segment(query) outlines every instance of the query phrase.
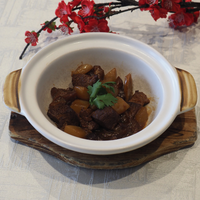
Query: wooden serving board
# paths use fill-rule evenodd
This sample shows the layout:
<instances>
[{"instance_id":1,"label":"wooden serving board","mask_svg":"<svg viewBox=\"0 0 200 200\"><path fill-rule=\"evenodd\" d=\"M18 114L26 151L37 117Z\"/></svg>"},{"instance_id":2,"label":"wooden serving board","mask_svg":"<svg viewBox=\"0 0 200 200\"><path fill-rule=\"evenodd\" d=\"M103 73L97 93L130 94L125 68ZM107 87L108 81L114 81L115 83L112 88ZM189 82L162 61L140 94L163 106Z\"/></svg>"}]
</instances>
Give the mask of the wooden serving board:
<instances>
[{"instance_id":1,"label":"wooden serving board","mask_svg":"<svg viewBox=\"0 0 200 200\"><path fill-rule=\"evenodd\" d=\"M197 138L197 127L196 120L195 111L194 109L178 116L176 118L170 127L158 138L152 142L145 146L135 150L125 153L113 155L91 155L80 153L75 152L64 148L57 145L51 142L44 137L32 127L25 117L15 113L11 113L9 128L10 132L10 137L29 146L52 155L61 160L72 165L92 169L120 169L132 167L145 163L159 157L160 156L180 149L185 147L189 147L194 144Z\"/></svg>"}]
</instances>

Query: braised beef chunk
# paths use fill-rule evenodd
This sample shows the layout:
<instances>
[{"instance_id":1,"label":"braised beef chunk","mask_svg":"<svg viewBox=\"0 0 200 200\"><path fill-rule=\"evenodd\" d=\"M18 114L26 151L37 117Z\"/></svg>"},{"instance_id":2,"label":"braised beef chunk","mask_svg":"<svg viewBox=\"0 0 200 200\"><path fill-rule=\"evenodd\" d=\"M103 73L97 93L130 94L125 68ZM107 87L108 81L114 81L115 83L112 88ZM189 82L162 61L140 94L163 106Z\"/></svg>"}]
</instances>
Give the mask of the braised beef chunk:
<instances>
[{"instance_id":1,"label":"braised beef chunk","mask_svg":"<svg viewBox=\"0 0 200 200\"><path fill-rule=\"evenodd\" d=\"M82 109L79 114L80 121L81 127L82 127L89 130L90 131L95 130L99 128L99 125L92 119L91 115L93 111L91 108L87 108L89 109Z\"/></svg>"},{"instance_id":2,"label":"braised beef chunk","mask_svg":"<svg viewBox=\"0 0 200 200\"><path fill-rule=\"evenodd\" d=\"M97 129L97 130L90 132L88 132L87 136L86 134L86 139L93 140L102 140L100 137L101 131L100 133L101 129Z\"/></svg>"},{"instance_id":3,"label":"braised beef chunk","mask_svg":"<svg viewBox=\"0 0 200 200\"><path fill-rule=\"evenodd\" d=\"M142 128L139 124L134 118L137 113L142 107L142 105L137 103L129 102L128 102L130 106L128 110L127 110L122 114L121 114L117 124L111 129L110 130L102 128L97 130L95 130L87 135L87 139L94 140L111 140L123 138L139 132ZM109 119L109 117L104 117L104 119ZM106 108L111 108L109 107L108 107Z\"/></svg>"},{"instance_id":4,"label":"braised beef chunk","mask_svg":"<svg viewBox=\"0 0 200 200\"><path fill-rule=\"evenodd\" d=\"M140 104L135 103L131 102L128 102L129 106L130 105L129 109L125 111L125 112L120 115L120 121L124 122L128 122L132 121L139 110L141 109L142 105Z\"/></svg>"},{"instance_id":5,"label":"braised beef chunk","mask_svg":"<svg viewBox=\"0 0 200 200\"><path fill-rule=\"evenodd\" d=\"M58 128L62 128L65 124L72 125L79 125L79 119L76 113L73 109L72 110L68 104L67 106L66 100L62 97L58 97L54 99L49 106L49 108L47 114L51 120L52 120L56 123Z\"/></svg>"},{"instance_id":6,"label":"braised beef chunk","mask_svg":"<svg viewBox=\"0 0 200 200\"><path fill-rule=\"evenodd\" d=\"M96 135L98 138L98 140L109 140L120 139L118 137L118 133L112 130L110 130L102 129L101 132L97 132Z\"/></svg>"},{"instance_id":7,"label":"braised beef chunk","mask_svg":"<svg viewBox=\"0 0 200 200\"><path fill-rule=\"evenodd\" d=\"M133 119L132 123L120 123L116 126L115 130L111 131L113 130L101 130L101 132L98 136L99 139L102 140L111 140L123 138L131 135L140 131L141 129L138 123L134 120Z\"/></svg>"},{"instance_id":8,"label":"braised beef chunk","mask_svg":"<svg viewBox=\"0 0 200 200\"><path fill-rule=\"evenodd\" d=\"M97 130L92 133L90 133L88 134L86 139L95 140L110 140L119 139L116 134L118 134L114 131L112 130L100 129L102 130Z\"/></svg>"},{"instance_id":9,"label":"braised beef chunk","mask_svg":"<svg viewBox=\"0 0 200 200\"><path fill-rule=\"evenodd\" d=\"M116 126L115 131L117 135L117 139L120 138L126 137L136 133L140 131L142 129L139 124L136 120L132 119L129 123L120 123Z\"/></svg>"},{"instance_id":10,"label":"braised beef chunk","mask_svg":"<svg viewBox=\"0 0 200 200\"><path fill-rule=\"evenodd\" d=\"M73 86L79 86L88 87L89 85L93 86L92 85L97 82L98 78L98 75L94 75L96 74L89 76L91 75L83 74L73 74L72 77L72 82Z\"/></svg>"},{"instance_id":11,"label":"braised beef chunk","mask_svg":"<svg viewBox=\"0 0 200 200\"><path fill-rule=\"evenodd\" d=\"M111 107L105 107L105 108L101 110L99 109L95 111L92 113L92 117L94 120L95 121L101 126L107 129L113 129L118 122L119 120L119 114Z\"/></svg>"},{"instance_id":12,"label":"braised beef chunk","mask_svg":"<svg viewBox=\"0 0 200 200\"><path fill-rule=\"evenodd\" d=\"M71 104L77 97L76 92L71 88L66 89L62 89L54 87L51 89L51 94L53 99L57 98L57 97L61 96L65 99L67 104Z\"/></svg>"},{"instance_id":13,"label":"braised beef chunk","mask_svg":"<svg viewBox=\"0 0 200 200\"><path fill-rule=\"evenodd\" d=\"M98 79L103 80L104 78L104 71L99 65L95 65L91 71L92 73L98 76Z\"/></svg>"},{"instance_id":14,"label":"braised beef chunk","mask_svg":"<svg viewBox=\"0 0 200 200\"><path fill-rule=\"evenodd\" d=\"M132 102L140 104L143 106L149 103L150 102L146 95L142 92L137 91L136 90L134 94L129 101L130 102Z\"/></svg>"},{"instance_id":15,"label":"braised beef chunk","mask_svg":"<svg viewBox=\"0 0 200 200\"><path fill-rule=\"evenodd\" d=\"M136 133L140 131L141 129L140 125L136 122L138 121L133 120L131 123L121 123L117 124L117 125L114 130L100 129L94 131L90 133L86 136L86 139L95 140L113 140L123 138L131 135Z\"/></svg>"}]
</instances>

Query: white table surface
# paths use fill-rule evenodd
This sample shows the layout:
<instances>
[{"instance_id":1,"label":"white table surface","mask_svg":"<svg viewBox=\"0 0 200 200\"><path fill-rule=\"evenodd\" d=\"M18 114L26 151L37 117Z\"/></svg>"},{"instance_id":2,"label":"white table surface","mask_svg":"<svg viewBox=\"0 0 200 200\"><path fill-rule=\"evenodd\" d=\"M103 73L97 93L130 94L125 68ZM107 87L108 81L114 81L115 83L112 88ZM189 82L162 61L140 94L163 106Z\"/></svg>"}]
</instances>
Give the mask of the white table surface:
<instances>
[{"instance_id":1,"label":"white table surface","mask_svg":"<svg viewBox=\"0 0 200 200\"><path fill-rule=\"evenodd\" d=\"M198 138L196 142L192 147L162 156L144 165L128 169L120 170L90 170L72 166L61 161L47 154L26 146L14 140L10 139L8 128L10 113L4 106L1 97L0 104L0 200L58 200L134 200L200 200L200 142ZM109 21L110 29L120 34L132 37L148 44L161 53L169 62L177 67L187 70L194 76L198 89L200 86L200 24L180 30L174 30L168 27L166 19L159 19L156 23L152 18L148 12L135 11L132 13L123 14L113 17ZM39 39L40 43L35 47L30 47L26 53L22 61L18 59L25 45L24 36L25 31L39 30L40 24L53 18L59 1L55 0L0 0L0 85L1 89L6 75L10 72L16 69L22 68L35 53L44 46L56 40L61 35L59 31L52 34L42 33ZM199 136L199 100L196 109ZM0 90L0 96L2 96L2 90Z\"/></svg>"}]
</instances>

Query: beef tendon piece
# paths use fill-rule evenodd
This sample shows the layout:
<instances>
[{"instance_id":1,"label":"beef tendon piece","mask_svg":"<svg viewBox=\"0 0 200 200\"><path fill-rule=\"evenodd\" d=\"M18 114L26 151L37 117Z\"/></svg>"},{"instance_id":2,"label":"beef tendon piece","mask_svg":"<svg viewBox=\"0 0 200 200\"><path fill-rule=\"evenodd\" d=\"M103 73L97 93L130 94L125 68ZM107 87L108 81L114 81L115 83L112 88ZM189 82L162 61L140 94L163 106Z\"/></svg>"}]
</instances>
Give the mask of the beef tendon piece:
<instances>
[{"instance_id":1,"label":"beef tendon piece","mask_svg":"<svg viewBox=\"0 0 200 200\"><path fill-rule=\"evenodd\" d=\"M92 85L97 82L98 78L98 75L90 75L92 76L85 74L73 74L72 77L72 82L73 86L77 86L88 87L89 85L93 86Z\"/></svg>"},{"instance_id":2,"label":"beef tendon piece","mask_svg":"<svg viewBox=\"0 0 200 200\"><path fill-rule=\"evenodd\" d=\"M128 102L129 106L130 106L128 110L127 110L123 113L120 115L120 119L122 119L119 121L126 122L131 122L134 118L137 113L142 107L142 105L140 104L135 103L131 102Z\"/></svg>"},{"instance_id":3,"label":"beef tendon piece","mask_svg":"<svg viewBox=\"0 0 200 200\"><path fill-rule=\"evenodd\" d=\"M77 97L76 92L71 88L66 89L62 89L54 87L51 90L51 95L53 99L55 99L59 97L63 97L66 101L67 104L71 104L71 102L73 102Z\"/></svg>"},{"instance_id":4,"label":"beef tendon piece","mask_svg":"<svg viewBox=\"0 0 200 200\"><path fill-rule=\"evenodd\" d=\"M88 130L88 132L95 130L99 128L99 124L96 123L93 119L91 115L93 111L91 108L87 108L89 109L82 109L79 114L79 116L81 127L86 128L84 129Z\"/></svg>"},{"instance_id":5,"label":"beef tendon piece","mask_svg":"<svg viewBox=\"0 0 200 200\"><path fill-rule=\"evenodd\" d=\"M92 71L91 69L91 74L93 74L97 75L99 80L103 80L104 78L104 70L98 65L94 65Z\"/></svg>"},{"instance_id":6,"label":"beef tendon piece","mask_svg":"<svg viewBox=\"0 0 200 200\"><path fill-rule=\"evenodd\" d=\"M70 106L66 104L66 100L62 97L57 97L59 98L54 99L49 106L49 108L47 114L51 120L53 120L56 124L58 128L62 129L65 124L71 125L75 125L78 126L79 124L79 120L78 116L74 110L70 108Z\"/></svg>"},{"instance_id":7,"label":"beef tendon piece","mask_svg":"<svg viewBox=\"0 0 200 200\"><path fill-rule=\"evenodd\" d=\"M119 115L113 108L109 107L105 107L104 109L100 110L99 109L95 111L92 113L92 117L94 120L96 122L101 126L109 130L113 129L116 125L118 122L120 117Z\"/></svg>"},{"instance_id":8,"label":"beef tendon piece","mask_svg":"<svg viewBox=\"0 0 200 200\"><path fill-rule=\"evenodd\" d=\"M143 106L149 103L150 101L147 97L143 92L139 92L138 90L136 91L135 92L129 101L130 102L132 102L140 104Z\"/></svg>"}]
</instances>

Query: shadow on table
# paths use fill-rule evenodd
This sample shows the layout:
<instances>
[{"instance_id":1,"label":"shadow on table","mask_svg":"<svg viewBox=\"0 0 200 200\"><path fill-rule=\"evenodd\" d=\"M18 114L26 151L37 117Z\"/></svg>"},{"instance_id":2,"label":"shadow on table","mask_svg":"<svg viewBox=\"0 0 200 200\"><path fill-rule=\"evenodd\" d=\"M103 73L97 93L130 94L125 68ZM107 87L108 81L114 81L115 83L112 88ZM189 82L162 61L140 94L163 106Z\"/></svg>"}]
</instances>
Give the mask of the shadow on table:
<instances>
[{"instance_id":1,"label":"shadow on table","mask_svg":"<svg viewBox=\"0 0 200 200\"><path fill-rule=\"evenodd\" d=\"M159 158L144 164L135 167L124 169L103 170L87 169L73 166L60 161L49 155L42 153L41 154L46 161L60 174L61 174L67 178L82 184L87 185L91 185L95 187L103 188L105 184L111 183L113 189L123 189L138 187L161 179L169 174L178 167L184 158L185 154L190 150L188 149L183 150L162 156ZM41 169L39 173L44 174L47 172ZM121 184L116 184L119 180ZM48 172L45 176L49 176Z\"/></svg>"}]
</instances>

